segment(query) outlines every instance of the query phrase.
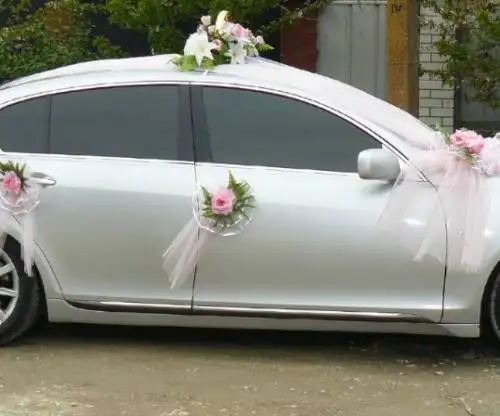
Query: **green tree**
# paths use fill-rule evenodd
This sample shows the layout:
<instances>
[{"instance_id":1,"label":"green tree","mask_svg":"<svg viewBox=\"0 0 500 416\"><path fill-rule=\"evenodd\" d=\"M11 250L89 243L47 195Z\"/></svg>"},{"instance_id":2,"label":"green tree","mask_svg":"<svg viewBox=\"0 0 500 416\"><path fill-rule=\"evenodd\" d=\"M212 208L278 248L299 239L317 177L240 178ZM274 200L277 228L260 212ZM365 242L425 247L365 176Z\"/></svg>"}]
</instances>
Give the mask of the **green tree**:
<instances>
[{"instance_id":1,"label":"green tree","mask_svg":"<svg viewBox=\"0 0 500 416\"><path fill-rule=\"evenodd\" d=\"M9 15L6 25L0 28L0 79L7 80L66 65L88 60L104 57L116 57L121 55L120 48L113 46L106 38L91 35L92 25L91 21L92 15L101 11L98 6L76 0L60 0L48 1L41 7L34 11L32 9L31 0L4 0L0 5L1 11Z\"/></svg>"},{"instance_id":2,"label":"green tree","mask_svg":"<svg viewBox=\"0 0 500 416\"><path fill-rule=\"evenodd\" d=\"M287 8L287 0L277 0L105 0L106 8L112 22L126 28L134 29L142 33L146 34L151 50L154 54L181 52L187 34L195 31L200 15L211 14L214 18L216 13L222 10L229 10L234 19L251 28L254 32L266 35L277 29L284 24L291 23L328 4L331 0L307 0L300 8ZM264 27L255 27L261 23L263 14L278 7L282 9L281 18L275 20Z\"/></svg>"},{"instance_id":3,"label":"green tree","mask_svg":"<svg viewBox=\"0 0 500 416\"><path fill-rule=\"evenodd\" d=\"M421 0L423 6L428 8L434 12L436 17L431 17L421 23L425 26L432 27L439 35L435 45L438 52L444 59L443 69L423 71L440 77L445 84L462 86L471 92L469 99L479 102L485 103L492 108L500 108L500 2L496 0Z\"/></svg>"}]
</instances>

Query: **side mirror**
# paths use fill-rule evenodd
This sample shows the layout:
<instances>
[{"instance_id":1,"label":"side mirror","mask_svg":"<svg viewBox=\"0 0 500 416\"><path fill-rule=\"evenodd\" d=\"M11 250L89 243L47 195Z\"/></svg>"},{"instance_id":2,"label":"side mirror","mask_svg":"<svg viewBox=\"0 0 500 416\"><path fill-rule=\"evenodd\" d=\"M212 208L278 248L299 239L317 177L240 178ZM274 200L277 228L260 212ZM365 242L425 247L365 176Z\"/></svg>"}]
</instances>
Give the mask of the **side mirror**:
<instances>
[{"instance_id":1,"label":"side mirror","mask_svg":"<svg viewBox=\"0 0 500 416\"><path fill-rule=\"evenodd\" d=\"M368 149L359 153L358 158L358 174L360 178L365 179L372 180L391 181L396 180L399 175L401 170L398 158L391 152L385 149Z\"/></svg>"}]
</instances>

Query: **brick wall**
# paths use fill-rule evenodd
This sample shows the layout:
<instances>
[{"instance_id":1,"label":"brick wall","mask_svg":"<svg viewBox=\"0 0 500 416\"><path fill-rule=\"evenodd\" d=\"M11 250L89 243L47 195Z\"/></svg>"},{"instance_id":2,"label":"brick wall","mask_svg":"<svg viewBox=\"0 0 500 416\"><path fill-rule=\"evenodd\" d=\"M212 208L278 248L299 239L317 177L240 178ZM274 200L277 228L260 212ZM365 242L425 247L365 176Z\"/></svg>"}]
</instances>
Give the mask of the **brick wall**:
<instances>
[{"instance_id":1,"label":"brick wall","mask_svg":"<svg viewBox=\"0 0 500 416\"><path fill-rule=\"evenodd\" d=\"M293 25L286 25L282 28L281 37L281 61L286 64L309 71L316 72L317 52L317 13L313 13L305 19L301 19ZM304 5L303 1L296 0L287 2L287 7L291 9L301 7Z\"/></svg>"},{"instance_id":2,"label":"brick wall","mask_svg":"<svg viewBox=\"0 0 500 416\"><path fill-rule=\"evenodd\" d=\"M425 123L432 127L438 123L445 129L450 130L453 128L454 118L454 92L452 87L444 86L440 80L427 75L421 75L419 82L419 118ZM419 56L420 66L424 69L435 70L441 67L443 60L436 51L433 45L439 37L429 27L425 26L421 28L420 37L420 43ZM422 9L421 14L424 19L438 19L428 10Z\"/></svg>"}]
</instances>

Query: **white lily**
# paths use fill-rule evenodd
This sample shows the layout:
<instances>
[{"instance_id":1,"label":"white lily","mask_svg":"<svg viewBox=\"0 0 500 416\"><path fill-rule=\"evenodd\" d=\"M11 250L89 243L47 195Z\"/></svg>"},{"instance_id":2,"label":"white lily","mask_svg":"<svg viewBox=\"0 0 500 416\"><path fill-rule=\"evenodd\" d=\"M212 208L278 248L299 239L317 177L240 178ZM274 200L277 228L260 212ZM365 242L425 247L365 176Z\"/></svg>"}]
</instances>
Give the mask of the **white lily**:
<instances>
[{"instance_id":1,"label":"white lily","mask_svg":"<svg viewBox=\"0 0 500 416\"><path fill-rule=\"evenodd\" d=\"M201 24L206 27L211 25L211 16L209 15L205 15L207 16L202 16L200 20L201 20Z\"/></svg>"},{"instance_id":2,"label":"white lily","mask_svg":"<svg viewBox=\"0 0 500 416\"><path fill-rule=\"evenodd\" d=\"M214 47L214 46L209 40L206 32L197 32L190 35L186 42L184 49L184 55L189 56L195 56L198 66L201 66L204 57L214 60L211 51Z\"/></svg>"},{"instance_id":3,"label":"white lily","mask_svg":"<svg viewBox=\"0 0 500 416\"><path fill-rule=\"evenodd\" d=\"M226 52L226 56L230 57L231 59L231 64L243 64L245 63L245 59L247 56L247 51L243 44L239 42L235 43L229 43L229 51Z\"/></svg>"},{"instance_id":4,"label":"white lily","mask_svg":"<svg viewBox=\"0 0 500 416\"><path fill-rule=\"evenodd\" d=\"M217 31L221 32L224 27L227 21L227 20L229 13L228 11L224 10L223 9L217 16L215 26L217 30Z\"/></svg>"}]
</instances>

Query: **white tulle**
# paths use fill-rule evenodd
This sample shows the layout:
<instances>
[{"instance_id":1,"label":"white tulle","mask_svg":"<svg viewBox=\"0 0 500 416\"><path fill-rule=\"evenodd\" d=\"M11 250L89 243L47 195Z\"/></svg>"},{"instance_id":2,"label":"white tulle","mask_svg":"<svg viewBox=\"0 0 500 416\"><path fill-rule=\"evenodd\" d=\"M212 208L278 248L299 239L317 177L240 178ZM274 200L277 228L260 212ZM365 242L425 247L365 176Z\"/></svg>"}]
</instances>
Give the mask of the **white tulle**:
<instances>
[{"instance_id":1,"label":"white tulle","mask_svg":"<svg viewBox=\"0 0 500 416\"><path fill-rule=\"evenodd\" d=\"M405 219L411 217L410 213L415 214L415 204L420 207L427 206L427 211L422 218L425 225L425 234L419 245L411 247L415 260L421 260L427 255L434 257L453 269L464 269L468 271L476 271L482 265L484 246L484 235L490 208L490 195L487 180L488 175L500 174L500 142L495 138L486 138L484 149L476 165L471 164L448 149L440 137L436 134L436 142L431 144L427 150L416 150L409 161L409 165L401 174L396 182L385 207L379 219L379 227L386 232L390 232L408 246L409 241L405 237ZM444 213L447 238L447 250L443 252L437 238L443 235L443 218L440 212ZM425 181L422 174L429 180L430 184Z\"/></svg>"},{"instance_id":2,"label":"white tulle","mask_svg":"<svg viewBox=\"0 0 500 416\"><path fill-rule=\"evenodd\" d=\"M35 251L34 228L34 223L33 212L29 212L31 213L26 214L21 218L22 230L22 256L24 263L24 269L26 273L31 277L33 273L33 268Z\"/></svg>"},{"instance_id":3,"label":"white tulle","mask_svg":"<svg viewBox=\"0 0 500 416\"><path fill-rule=\"evenodd\" d=\"M200 227L197 218L193 217L178 234L172 243L163 255L163 268L168 274L171 289L181 286L194 272L203 247L211 233Z\"/></svg>"}]
</instances>

